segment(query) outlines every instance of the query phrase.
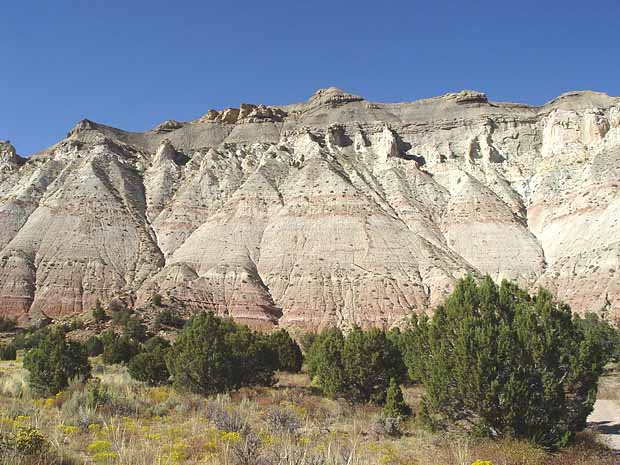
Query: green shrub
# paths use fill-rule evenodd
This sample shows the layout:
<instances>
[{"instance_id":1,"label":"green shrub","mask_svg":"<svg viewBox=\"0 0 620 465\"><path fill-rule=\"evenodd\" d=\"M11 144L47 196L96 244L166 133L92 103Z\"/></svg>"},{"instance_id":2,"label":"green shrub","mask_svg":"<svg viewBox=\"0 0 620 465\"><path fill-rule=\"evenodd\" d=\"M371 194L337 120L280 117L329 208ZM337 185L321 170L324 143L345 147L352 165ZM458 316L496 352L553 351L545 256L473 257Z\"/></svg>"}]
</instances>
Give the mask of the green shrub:
<instances>
[{"instance_id":1,"label":"green shrub","mask_svg":"<svg viewBox=\"0 0 620 465\"><path fill-rule=\"evenodd\" d=\"M52 329L65 332L65 328L61 326L55 327L47 326L49 327L39 328L40 329L26 331L18 335L13 338L11 343L17 350L24 349L30 349L36 346L49 334Z\"/></svg>"},{"instance_id":2,"label":"green shrub","mask_svg":"<svg viewBox=\"0 0 620 465\"><path fill-rule=\"evenodd\" d=\"M0 344L0 360L8 361L11 360L16 360L17 356L17 352L15 346L12 344Z\"/></svg>"},{"instance_id":3,"label":"green shrub","mask_svg":"<svg viewBox=\"0 0 620 465\"><path fill-rule=\"evenodd\" d=\"M294 373L300 372L303 362L303 356L299 346L290 336L286 330L281 329L266 336L270 347L277 357L278 362L277 366L279 370Z\"/></svg>"},{"instance_id":4,"label":"green shrub","mask_svg":"<svg viewBox=\"0 0 620 465\"><path fill-rule=\"evenodd\" d=\"M139 352L139 346L137 342L125 335L120 336L109 330L102 334L101 338L103 343L104 348L103 352L102 359L105 364L111 364L126 363Z\"/></svg>"},{"instance_id":5,"label":"green shrub","mask_svg":"<svg viewBox=\"0 0 620 465\"><path fill-rule=\"evenodd\" d=\"M97 322L104 322L108 320L109 319L107 314L103 308L99 300L97 300L94 307L93 306L92 313L93 319Z\"/></svg>"},{"instance_id":6,"label":"green shrub","mask_svg":"<svg viewBox=\"0 0 620 465\"><path fill-rule=\"evenodd\" d=\"M404 378L405 370L401 355L393 341L380 329L363 330L354 327L345 338L338 330L329 330L319 335L315 340L308 353L308 370L315 384L329 397L342 396L354 402L369 402L384 403L391 378L399 382Z\"/></svg>"},{"instance_id":7,"label":"green shrub","mask_svg":"<svg viewBox=\"0 0 620 465\"><path fill-rule=\"evenodd\" d=\"M550 293L542 289L532 297L516 285L505 281L498 287L488 276L478 285L471 276L459 281L452 295L437 308L432 318L414 319L405 337L407 352L405 358L411 377L422 382L425 389L423 397L423 415L431 426L460 424L472 432L495 436L508 436L525 439L550 448L564 446L576 432L583 429L596 397L598 379L606 359L606 353L595 331L588 331L574 321L567 305L554 302Z\"/></svg>"},{"instance_id":8,"label":"green shrub","mask_svg":"<svg viewBox=\"0 0 620 465\"><path fill-rule=\"evenodd\" d=\"M111 311L111 318L113 323L119 325L126 326L128 322L132 315L132 311L126 308L119 306L115 306Z\"/></svg>"},{"instance_id":9,"label":"green shrub","mask_svg":"<svg viewBox=\"0 0 620 465\"><path fill-rule=\"evenodd\" d=\"M9 317L0 316L0 332L9 332L13 331L16 327L16 323L17 324L15 319L7 318Z\"/></svg>"},{"instance_id":10,"label":"green shrub","mask_svg":"<svg viewBox=\"0 0 620 465\"><path fill-rule=\"evenodd\" d=\"M167 366L172 377L175 388L205 395L233 390L246 385L271 385L274 381L273 375L277 364L277 357L270 348L265 337L253 332L246 326L241 326L228 319L220 318L209 312L197 314L186 324L166 357Z\"/></svg>"},{"instance_id":11,"label":"green shrub","mask_svg":"<svg viewBox=\"0 0 620 465\"><path fill-rule=\"evenodd\" d=\"M78 318L74 318L69 322L63 324L65 334L72 331L79 330L84 328L84 321Z\"/></svg>"},{"instance_id":12,"label":"green shrub","mask_svg":"<svg viewBox=\"0 0 620 465\"><path fill-rule=\"evenodd\" d=\"M124 334L129 338L137 342L144 342L148 337L147 330L145 326L140 319L136 316L132 316L126 321Z\"/></svg>"},{"instance_id":13,"label":"green shrub","mask_svg":"<svg viewBox=\"0 0 620 465\"><path fill-rule=\"evenodd\" d=\"M574 316L575 322L584 331L589 333L597 340L601 341L602 346L605 356L606 361L612 361L616 363L620 361L620 330L609 322L604 320L594 313L588 313L581 317L577 315Z\"/></svg>"},{"instance_id":14,"label":"green shrub","mask_svg":"<svg viewBox=\"0 0 620 465\"><path fill-rule=\"evenodd\" d=\"M170 343L161 337L152 337L143 346L142 352L133 357L129 363L128 368L131 377L152 386L165 384L168 382L170 375L166 365L165 357L170 347Z\"/></svg>"},{"instance_id":15,"label":"green shrub","mask_svg":"<svg viewBox=\"0 0 620 465\"><path fill-rule=\"evenodd\" d=\"M317 336L317 334L312 332L308 332L302 334L299 339L299 344L301 348L304 353L308 352L308 351L314 342Z\"/></svg>"},{"instance_id":16,"label":"green shrub","mask_svg":"<svg viewBox=\"0 0 620 465\"><path fill-rule=\"evenodd\" d=\"M163 326L167 326L179 329L182 328L185 323L176 310L169 308L165 308L160 311L157 315L155 320L155 324L159 327Z\"/></svg>"},{"instance_id":17,"label":"green shrub","mask_svg":"<svg viewBox=\"0 0 620 465\"><path fill-rule=\"evenodd\" d=\"M78 342L66 340L64 333L60 330L55 329L42 339L38 345L27 352L24 358L24 366L30 373L29 384L35 393L45 396L53 395L67 387L70 379L78 377L85 379L90 376L91 369L88 359L88 355L84 346Z\"/></svg>"},{"instance_id":18,"label":"green shrub","mask_svg":"<svg viewBox=\"0 0 620 465\"><path fill-rule=\"evenodd\" d=\"M98 337L93 335L88 338L85 342L85 346L89 356L93 357L103 354L104 346L102 340Z\"/></svg>"},{"instance_id":19,"label":"green shrub","mask_svg":"<svg viewBox=\"0 0 620 465\"><path fill-rule=\"evenodd\" d=\"M153 305L160 307L162 303L162 296L159 294L155 294L151 297L151 301Z\"/></svg>"}]
</instances>

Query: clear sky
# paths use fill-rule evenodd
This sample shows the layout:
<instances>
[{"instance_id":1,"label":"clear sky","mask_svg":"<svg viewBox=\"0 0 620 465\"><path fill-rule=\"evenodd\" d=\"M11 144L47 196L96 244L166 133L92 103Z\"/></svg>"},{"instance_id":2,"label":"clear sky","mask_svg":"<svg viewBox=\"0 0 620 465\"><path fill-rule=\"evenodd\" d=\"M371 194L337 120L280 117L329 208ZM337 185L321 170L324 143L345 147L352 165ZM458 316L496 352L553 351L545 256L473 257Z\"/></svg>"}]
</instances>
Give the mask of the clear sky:
<instances>
[{"instance_id":1,"label":"clear sky","mask_svg":"<svg viewBox=\"0 0 620 465\"><path fill-rule=\"evenodd\" d=\"M540 104L568 90L593 89L620 96L620 1L601 0L592 2L570 0L418 1L328 1L210 0L194 1L125 0L39 1L3 1L0 10L0 139L10 139L22 156L34 153L60 140L78 120L85 118L130 130L145 130L166 119L190 120L210 109L249 103L282 104L306 100L316 89L333 85L376 101L408 101L468 88L486 92L490 99Z\"/></svg>"}]
</instances>

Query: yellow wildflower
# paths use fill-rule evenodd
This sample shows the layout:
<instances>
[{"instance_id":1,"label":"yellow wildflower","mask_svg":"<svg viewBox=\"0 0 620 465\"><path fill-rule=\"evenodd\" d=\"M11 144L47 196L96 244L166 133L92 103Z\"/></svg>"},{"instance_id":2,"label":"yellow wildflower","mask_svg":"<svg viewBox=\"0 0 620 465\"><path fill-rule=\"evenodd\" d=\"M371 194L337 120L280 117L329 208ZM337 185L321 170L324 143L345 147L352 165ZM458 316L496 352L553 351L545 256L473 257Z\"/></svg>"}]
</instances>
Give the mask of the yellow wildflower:
<instances>
[{"instance_id":1,"label":"yellow wildflower","mask_svg":"<svg viewBox=\"0 0 620 465\"><path fill-rule=\"evenodd\" d=\"M62 432L68 435L77 433L79 429L78 428L78 427L71 425L60 425Z\"/></svg>"},{"instance_id":2,"label":"yellow wildflower","mask_svg":"<svg viewBox=\"0 0 620 465\"><path fill-rule=\"evenodd\" d=\"M240 441L241 438L240 433L236 432L224 432L220 434L220 439L224 442L236 443L236 442Z\"/></svg>"},{"instance_id":3,"label":"yellow wildflower","mask_svg":"<svg viewBox=\"0 0 620 465\"><path fill-rule=\"evenodd\" d=\"M110 441L102 440L97 440L89 444L87 448L89 454L94 455L105 452L111 452L112 445Z\"/></svg>"},{"instance_id":4,"label":"yellow wildflower","mask_svg":"<svg viewBox=\"0 0 620 465\"><path fill-rule=\"evenodd\" d=\"M88 425L88 431L92 433L98 433L100 430L101 432L101 425L99 424L94 423Z\"/></svg>"}]
</instances>

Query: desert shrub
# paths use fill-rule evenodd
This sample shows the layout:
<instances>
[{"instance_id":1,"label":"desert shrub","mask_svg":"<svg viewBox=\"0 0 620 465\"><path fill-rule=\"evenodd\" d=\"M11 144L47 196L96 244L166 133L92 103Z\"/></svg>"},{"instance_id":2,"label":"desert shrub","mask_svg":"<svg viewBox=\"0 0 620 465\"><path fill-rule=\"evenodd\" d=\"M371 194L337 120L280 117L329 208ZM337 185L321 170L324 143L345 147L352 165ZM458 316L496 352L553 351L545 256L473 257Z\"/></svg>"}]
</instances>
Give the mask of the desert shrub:
<instances>
[{"instance_id":1,"label":"desert shrub","mask_svg":"<svg viewBox=\"0 0 620 465\"><path fill-rule=\"evenodd\" d=\"M92 315L93 319L97 322L104 322L108 320L109 319L107 314L103 308L99 300L97 300L92 310Z\"/></svg>"},{"instance_id":2,"label":"desert shrub","mask_svg":"<svg viewBox=\"0 0 620 465\"><path fill-rule=\"evenodd\" d=\"M165 326L181 329L185 323L177 311L171 308L164 308L156 315L155 323L158 327Z\"/></svg>"},{"instance_id":3,"label":"desert shrub","mask_svg":"<svg viewBox=\"0 0 620 465\"><path fill-rule=\"evenodd\" d=\"M43 452L47 446L47 442L42 434L38 429L30 427L20 427L15 434L14 439L15 448L22 454L29 455L39 454Z\"/></svg>"},{"instance_id":4,"label":"desert shrub","mask_svg":"<svg viewBox=\"0 0 620 465\"><path fill-rule=\"evenodd\" d=\"M116 416L132 416L137 417L146 415L150 410L150 406L147 400L138 391L119 386L107 386L104 392L105 400L100 410L104 413Z\"/></svg>"},{"instance_id":5,"label":"desert shrub","mask_svg":"<svg viewBox=\"0 0 620 465\"><path fill-rule=\"evenodd\" d=\"M162 385L167 383L170 375L166 365L165 357L170 347L170 343L161 337L153 337L144 344L141 352L132 358L128 366L129 373L132 378L152 386Z\"/></svg>"},{"instance_id":6,"label":"desert shrub","mask_svg":"<svg viewBox=\"0 0 620 465\"><path fill-rule=\"evenodd\" d=\"M411 410L404 400L402 390L394 378L392 378L387 391L385 404L383 408L383 414L385 417L400 418L405 418L411 414Z\"/></svg>"},{"instance_id":7,"label":"desert shrub","mask_svg":"<svg viewBox=\"0 0 620 465\"><path fill-rule=\"evenodd\" d=\"M207 402L205 409L205 415L216 427L220 431L244 434L249 430L248 419L237 410L238 409L224 407L219 401L211 400Z\"/></svg>"},{"instance_id":8,"label":"desert shrub","mask_svg":"<svg viewBox=\"0 0 620 465\"><path fill-rule=\"evenodd\" d=\"M597 383L606 359L605 351L595 331L588 331L574 321L567 305L555 302L550 293L542 289L533 297L516 285L505 281L499 287L487 276L479 285L469 276L459 281L452 295L437 308L432 318L414 319L405 337L407 351L405 358L411 376L424 384L423 413L429 425L461 424L471 432L489 435L522 438L547 447L563 446L579 431L583 429L596 397Z\"/></svg>"},{"instance_id":9,"label":"desert shrub","mask_svg":"<svg viewBox=\"0 0 620 465\"><path fill-rule=\"evenodd\" d=\"M12 360L16 360L17 354L16 348L13 344L9 343L10 344L0 344L0 360L6 360L4 361Z\"/></svg>"},{"instance_id":10,"label":"desert shrub","mask_svg":"<svg viewBox=\"0 0 620 465\"><path fill-rule=\"evenodd\" d=\"M103 343L104 347L102 358L103 362L107 364L111 364L126 363L139 352L139 346L137 342L125 335L120 336L112 331L108 330L102 334L101 339Z\"/></svg>"},{"instance_id":11,"label":"desert shrub","mask_svg":"<svg viewBox=\"0 0 620 465\"><path fill-rule=\"evenodd\" d=\"M274 381L273 375L277 364L276 356L268 345L266 338L252 331L246 326L239 325L228 319L220 318L209 312L197 314L186 324L166 357L167 366L172 377L175 388L205 395L233 390L243 386L254 385L271 385Z\"/></svg>"},{"instance_id":12,"label":"desert shrub","mask_svg":"<svg viewBox=\"0 0 620 465\"><path fill-rule=\"evenodd\" d=\"M264 414L263 418L267 424L270 431L275 433L295 434L301 426L300 420L296 414L289 409L288 409L275 406L268 409Z\"/></svg>"},{"instance_id":13,"label":"desert shrub","mask_svg":"<svg viewBox=\"0 0 620 465\"><path fill-rule=\"evenodd\" d=\"M38 345L26 353L23 365L30 373L29 384L35 393L46 396L55 394L68 386L69 380L76 377L85 379L90 376L91 368L88 359L88 355L84 346L78 342L66 340L64 332L57 330L52 330L47 336L42 339Z\"/></svg>"},{"instance_id":14,"label":"desert shrub","mask_svg":"<svg viewBox=\"0 0 620 465\"><path fill-rule=\"evenodd\" d=\"M77 462L58 451L56 447L50 447L50 445L39 430L35 428L26 427L22 427L13 432L6 432L0 431L0 463L4 465L78 465Z\"/></svg>"},{"instance_id":15,"label":"desert shrub","mask_svg":"<svg viewBox=\"0 0 620 465\"><path fill-rule=\"evenodd\" d=\"M376 416L372 425L372 429L375 434L388 436L397 437L401 436L402 432L401 427L401 418L381 414Z\"/></svg>"},{"instance_id":16,"label":"desert shrub","mask_svg":"<svg viewBox=\"0 0 620 465\"><path fill-rule=\"evenodd\" d=\"M155 294L151 297L151 301L153 305L160 307L162 304L162 296L159 294Z\"/></svg>"},{"instance_id":17,"label":"desert shrub","mask_svg":"<svg viewBox=\"0 0 620 465\"><path fill-rule=\"evenodd\" d=\"M392 377L398 382L404 378L405 370L401 354L392 340L388 338L385 332L378 329L364 331L354 327L345 338L338 330L329 330L319 335L309 350L307 357L308 370L315 384L328 396L342 396L354 402L370 402L384 403L389 384Z\"/></svg>"},{"instance_id":18,"label":"desert shrub","mask_svg":"<svg viewBox=\"0 0 620 465\"><path fill-rule=\"evenodd\" d=\"M262 463L262 442L259 436L253 432L249 432L238 439L237 441L231 442L230 453L232 461L232 465L255 465L257 462Z\"/></svg>"},{"instance_id":19,"label":"desert shrub","mask_svg":"<svg viewBox=\"0 0 620 465\"><path fill-rule=\"evenodd\" d=\"M277 357L277 366L279 370L285 371L293 373L298 373L301 369L303 362L303 356L299 346L290 336L286 330L278 330L266 336L270 347Z\"/></svg>"},{"instance_id":20,"label":"desert shrub","mask_svg":"<svg viewBox=\"0 0 620 465\"><path fill-rule=\"evenodd\" d=\"M15 319L11 319L11 318L3 316L0 316L0 332L9 332L13 331L16 327L17 323Z\"/></svg>"},{"instance_id":21,"label":"desert shrub","mask_svg":"<svg viewBox=\"0 0 620 465\"><path fill-rule=\"evenodd\" d=\"M63 422L68 425L74 426L86 431L91 424L97 424L103 422L97 411L98 407L106 402L107 398L104 390L98 381L94 380L86 384L81 384L76 386L71 389L70 397L61 405L61 411L63 418Z\"/></svg>"},{"instance_id":22,"label":"desert shrub","mask_svg":"<svg viewBox=\"0 0 620 465\"><path fill-rule=\"evenodd\" d=\"M93 335L88 338L85 342L85 346L87 351L90 356L94 357L103 354L104 346L102 340L98 337Z\"/></svg>"}]
</instances>

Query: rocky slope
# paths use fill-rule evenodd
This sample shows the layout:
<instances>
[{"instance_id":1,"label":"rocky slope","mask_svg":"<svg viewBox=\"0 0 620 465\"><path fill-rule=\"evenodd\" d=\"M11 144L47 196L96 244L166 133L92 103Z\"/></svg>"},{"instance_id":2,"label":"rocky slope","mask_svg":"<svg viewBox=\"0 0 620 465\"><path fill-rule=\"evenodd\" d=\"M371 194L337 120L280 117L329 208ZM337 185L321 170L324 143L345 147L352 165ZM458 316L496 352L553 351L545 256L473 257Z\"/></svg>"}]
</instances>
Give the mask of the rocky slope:
<instances>
[{"instance_id":1,"label":"rocky slope","mask_svg":"<svg viewBox=\"0 0 620 465\"><path fill-rule=\"evenodd\" d=\"M238 108L210 112L192 122L167 121L144 133L131 133L83 120L58 144L25 160L7 142L0 143L0 312L27 320L44 315L54 316L84 312L97 300L120 298L139 307L157 292L167 301L190 308L212 308L254 325L318 328L330 325L394 325L412 312L427 312L445 297L457 278L468 272L516 280L529 287L547 286L578 311L597 311L620 317L620 100L598 92L568 92L542 107L490 102L482 92L466 91L408 103L377 104L334 88L319 90L306 103L277 107L243 104Z\"/></svg>"}]
</instances>

